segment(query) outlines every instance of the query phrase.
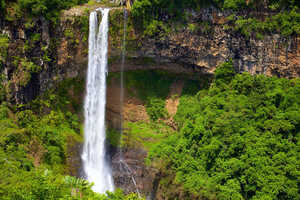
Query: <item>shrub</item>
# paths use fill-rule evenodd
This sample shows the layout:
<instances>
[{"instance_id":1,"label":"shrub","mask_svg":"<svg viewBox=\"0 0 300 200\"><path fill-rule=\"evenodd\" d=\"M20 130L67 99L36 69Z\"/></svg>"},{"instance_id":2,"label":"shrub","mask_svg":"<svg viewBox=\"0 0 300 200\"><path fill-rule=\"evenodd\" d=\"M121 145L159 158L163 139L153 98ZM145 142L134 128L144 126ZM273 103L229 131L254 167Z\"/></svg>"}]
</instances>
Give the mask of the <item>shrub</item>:
<instances>
[{"instance_id":1,"label":"shrub","mask_svg":"<svg viewBox=\"0 0 300 200\"><path fill-rule=\"evenodd\" d=\"M9 39L6 35L2 34L0 34L0 70L2 70L2 68L6 60L7 54L7 49L9 45Z\"/></svg>"},{"instance_id":2,"label":"shrub","mask_svg":"<svg viewBox=\"0 0 300 200\"><path fill-rule=\"evenodd\" d=\"M165 108L165 101L163 99L157 98L150 98L146 106L146 109L148 114L150 118L150 119L155 121L159 119L163 119L167 117L168 115L168 114Z\"/></svg>"},{"instance_id":3,"label":"shrub","mask_svg":"<svg viewBox=\"0 0 300 200\"><path fill-rule=\"evenodd\" d=\"M1 103L3 104L0 104L0 120L7 119L8 117L9 109L5 103Z\"/></svg>"},{"instance_id":4,"label":"shrub","mask_svg":"<svg viewBox=\"0 0 300 200\"><path fill-rule=\"evenodd\" d=\"M228 84L232 80L236 73L234 68L233 65L232 60L229 61L224 63L217 67L217 69L215 71L216 83L223 83Z\"/></svg>"}]
</instances>

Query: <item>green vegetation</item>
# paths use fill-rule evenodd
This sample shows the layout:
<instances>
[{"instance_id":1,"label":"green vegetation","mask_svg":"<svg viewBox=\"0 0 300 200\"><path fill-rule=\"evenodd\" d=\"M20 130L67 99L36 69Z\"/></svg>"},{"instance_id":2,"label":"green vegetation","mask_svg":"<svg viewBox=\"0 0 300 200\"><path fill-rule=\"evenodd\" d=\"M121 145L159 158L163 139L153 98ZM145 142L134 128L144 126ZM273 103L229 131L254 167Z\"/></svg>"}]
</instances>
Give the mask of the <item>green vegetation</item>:
<instances>
[{"instance_id":1,"label":"green vegetation","mask_svg":"<svg viewBox=\"0 0 300 200\"><path fill-rule=\"evenodd\" d=\"M6 90L4 84L3 85L4 80L4 76L2 73L0 76L0 102L3 102L5 100L6 96Z\"/></svg>"},{"instance_id":2,"label":"green vegetation","mask_svg":"<svg viewBox=\"0 0 300 200\"><path fill-rule=\"evenodd\" d=\"M36 65L32 62L22 58L16 57L15 57L14 61L14 65L15 65L17 69L16 70L14 73L15 73L16 82L18 86L26 86L29 82L33 73L39 73L42 69L40 66Z\"/></svg>"},{"instance_id":3,"label":"green vegetation","mask_svg":"<svg viewBox=\"0 0 300 200\"><path fill-rule=\"evenodd\" d=\"M230 17L232 26L244 35L248 37L251 35L255 36L259 39L262 39L262 34L273 33L279 33L286 37L291 35L300 33L300 13L299 15L300 2L293 0L269 0L265 1L257 0L252 0L248 1L242 0L215 0L211 1L203 0L198 1L186 0L159 0L155 1L143 0L136 0L132 8L132 13L137 23L144 30L144 34L150 36L154 36L158 34L162 34L168 32L168 27L176 21L181 21L181 23L187 23L187 19L190 14L187 9L199 10L200 8L211 5L223 10L231 10L235 13ZM264 12L268 10L275 13L268 17L260 17L256 14L252 14L245 16L238 13L244 9ZM194 24L189 24L188 27L192 32L199 29L200 31L203 27L199 25L198 29Z\"/></svg>"},{"instance_id":4,"label":"green vegetation","mask_svg":"<svg viewBox=\"0 0 300 200\"><path fill-rule=\"evenodd\" d=\"M6 36L8 35L0 34L0 70L1 70L6 60L7 54L7 50L9 46L9 38Z\"/></svg>"},{"instance_id":5,"label":"green vegetation","mask_svg":"<svg viewBox=\"0 0 300 200\"><path fill-rule=\"evenodd\" d=\"M118 131L112 129L108 130L108 140L113 147L142 148L149 151L147 163L159 168L161 173L160 188L167 199L248 199L279 200L300 199L299 186L300 144L300 79L291 80L267 77L261 75L253 76L247 73L236 74L231 61L220 66L215 73L215 79L211 85L208 80L186 82L174 120L177 125L171 128L163 121L169 117L165 105L170 86L176 77L162 71L152 70L145 70L125 72L125 84L131 95L136 96L144 102L150 122L125 122L122 139ZM114 200L136 200L141 199L135 194L124 195L122 191L100 195L93 192L90 184L83 180L66 175L74 170L68 161L72 155L69 150L82 141L82 102L84 83L82 79L67 79L26 105L12 105L4 101L7 93L9 96L12 81L18 86L25 87L29 82L33 74L41 73L42 68L35 63L39 58L13 56L12 77L4 87L5 77L0 74L0 199L32 200L45 199L85 199ZM264 34L279 33L285 37L300 33L300 23L299 0L269 0L265 1L253 0L201 0L136 0L132 9L133 20L129 20L127 36L128 49L137 48L138 42L134 34L134 25L139 25L145 36L160 37L170 31L170 25L176 21L187 25L189 31L195 33L209 34L213 32L210 22L187 22L191 14L190 9L198 10L204 6L212 5L220 9L233 11L226 25L229 31L234 29L247 37L254 37L262 39ZM0 0L0 17L14 23L24 18L28 38L22 49L26 55L36 47L42 46L41 33L34 32L34 17L44 16L48 20L57 21L60 11L75 5L87 2L87 0L16 0L12 1ZM123 10L117 10L112 16L110 30L112 37L118 39L110 41L113 47L118 47L121 42L123 34ZM0 34L0 72L6 61L10 38L6 35ZM88 14L81 17L75 17L74 23L80 27L81 40L88 41ZM75 45L79 44L78 34L68 27L63 34L69 42ZM273 12L270 16L240 15L246 9L250 11L259 11L265 9ZM127 58L128 62L142 63L146 66L155 64L155 60L147 58ZM43 61L50 62L55 56L51 55L51 47L57 45L51 42L50 48L43 46ZM96 1L89 1L88 5L93 5Z\"/></svg>"},{"instance_id":6,"label":"green vegetation","mask_svg":"<svg viewBox=\"0 0 300 200\"><path fill-rule=\"evenodd\" d=\"M88 4L90 5L94 5L96 4L102 7L111 7L109 8L115 7L119 7L119 4L117 2L119 1L114 1L116 2L109 0L102 0L98 2L95 0L89 0Z\"/></svg>"},{"instance_id":7,"label":"green vegetation","mask_svg":"<svg viewBox=\"0 0 300 200\"><path fill-rule=\"evenodd\" d=\"M82 36L82 41L85 42L88 40L89 30L89 17L88 12L90 11L86 11L86 13L85 14L81 16L77 16L75 17L75 21L78 26L79 28L80 26L80 32Z\"/></svg>"},{"instance_id":8,"label":"green vegetation","mask_svg":"<svg viewBox=\"0 0 300 200\"><path fill-rule=\"evenodd\" d=\"M246 18L240 17L235 21L234 20L235 25L235 29L239 31L244 35L248 37L251 35L256 35L257 38L259 38L259 35L263 34L276 32L281 34L281 35L286 37L291 35L293 34L300 33L300 13L298 7L294 7L292 10L281 12L277 14L270 17L268 17L263 21L261 21L255 18L251 17Z\"/></svg>"},{"instance_id":9,"label":"green vegetation","mask_svg":"<svg viewBox=\"0 0 300 200\"><path fill-rule=\"evenodd\" d=\"M109 192L108 192L106 196L104 195L100 195L100 199L98 200L145 200L142 198L138 197L138 195L133 193L128 195L124 195L122 191L118 189L113 193Z\"/></svg>"},{"instance_id":10,"label":"green vegetation","mask_svg":"<svg viewBox=\"0 0 300 200\"><path fill-rule=\"evenodd\" d=\"M9 46L9 38L4 34L0 34L0 72L2 72L7 56L7 50ZM4 79L4 74L0 73L0 103L5 100L6 94L6 92L4 84L3 85Z\"/></svg>"},{"instance_id":11,"label":"green vegetation","mask_svg":"<svg viewBox=\"0 0 300 200\"><path fill-rule=\"evenodd\" d=\"M2 11L1 14L5 8L5 0L1 0L0 3L0 11Z\"/></svg>"},{"instance_id":12,"label":"green vegetation","mask_svg":"<svg viewBox=\"0 0 300 200\"><path fill-rule=\"evenodd\" d=\"M283 200L300 198L299 185L300 148L299 143L300 131L300 79L289 80L260 75L254 76L247 73L235 74L232 63L228 62L219 67L216 71L216 80L208 87L204 87L195 94L195 86L184 93L180 99L180 104L175 119L179 128L179 132L166 138L150 149L149 158L155 165L160 167L162 173L161 186L165 188L165 198L172 199L178 198L183 199L246 199ZM175 190L170 191L170 185L175 185Z\"/></svg>"},{"instance_id":13,"label":"green vegetation","mask_svg":"<svg viewBox=\"0 0 300 200\"><path fill-rule=\"evenodd\" d=\"M110 17L109 21L110 25L109 24L110 44L111 48L114 48L115 50L119 50L121 56L122 44L123 44L124 28L124 10L122 9L114 9L110 11ZM137 38L137 34L134 25L135 22L130 13L131 12L127 12L127 16L126 31L126 36L125 34L126 40L125 39L126 45L126 52L127 52L136 51L138 47L141 43ZM126 60L128 59L127 57Z\"/></svg>"},{"instance_id":14,"label":"green vegetation","mask_svg":"<svg viewBox=\"0 0 300 200\"><path fill-rule=\"evenodd\" d=\"M2 98L5 86L8 94L14 89L8 85L15 85L19 89L28 85L32 79L34 73L39 73L42 69L41 62L51 65L56 62L56 58L55 51L59 44L59 38L51 37L49 41L43 40L40 26L37 22L40 20L45 21L41 16L42 16L47 20L49 30L55 30L55 24L58 20L59 15L61 10L69 8L75 5L85 3L87 0L57 0L53 1L43 0L15 0L11 1L5 0L0 2L2 10L0 16L2 22L12 25L16 25L20 30L21 37L26 39L24 42L18 41L16 47L9 49L12 54L13 62L9 62L9 67L13 69L11 77L4 85L3 77L1 74L0 95L0 101ZM87 41L88 29L88 16L81 17L74 17L75 19L72 24L81 28L78 35L81 37L76 38L70 27L65 31L65 35L69 42L68 45L72 47L78 44L80 39L85 42ZM7 61L7 56L8 48L15 38L11 38L12 40L5 34L0 34L0 73Z\"/></svg>"},{"instance_id":15,"label":"green vegetation","mask_svg":"<svg viewBox=\"0 0 300 200\"><path fill-rule=\"evenodd\" d=\"M154 123L152 122L148 123L144 122L127 122L124 126L125 129L123 137L121 146L129 147L133 148L137 148L139 147L148 150L156 143L164 138L165 138L175 133L174 132L174 131L163 123L159 122Z\"/></svg>"},{"instance_id":16,"label":"green vegetation","mask_svg":"<svg viewBox=\"0 0 300 200\"><path fill-rule=\"evenodd\" d=\"M0 170L0 199L57 199L70 197L73 186L71 187L63 174L67 173L69 169L67 162L68 143L71 139L76 143L81 142L80 125L77 115L71 113L54 106L60 106L59 102L66 98L68 94L64 94L61 98L55 98L55 93L50 94L50 92L43 98L37 99L29 104L13 106L3 103L0 105L0 161L1 165ZM73 187L79 193L74 195L79 197L73 199L78 199L81 194L88 196L95 195L90 188L91 186L79 179L78 185ZM57 104L50 104L57 100ZM59 88L57 93L63 89Z\"/></svg>"},{"instance_id":17,"label":"green vegetation","mask_svg":"<svg viewBox=\"0 0 300 200\"><path fill-rule=\"evenodd\" d=\"M125 85L128 90L130 95L135 96L142 100L145 104L147 113L149 117L152 121L156 121L168 117L167 111L165 107L165 100L169 92L169 88L174 79L171 75L164 71L152 70L138 70L134 71L130 71L124 72L124 79ZM108 84L113 76L119 79L120 77L119 73L110 73L108 79ZM146 60L146 62L152 62L152 60ZM144 62L143 60L139 62Z\"/></svg>"},{"instance_id":18,"label":"green vegetation","mask_svg":"<svg viewBox=\"0 0 300 200\"><path fill-rule=\"evenodd\" d=\"M151 149L154 144L170 135L174 134L174 130L165 124L161 122L145 122L140 121L136 122L125 122L123 126L124 126L124 131L121 137L120 132L114 129L108 129L107 135L107 139L110 144L115 147L130 148L141 148L147 150Z\"/></svg>"},{"instance_id":19,"label":"green vegetation","mask_svg":"<svg viewBox=\"0 0 300 200\"><path fill-rule=\"evenodd\" d=\"M0 199L6 200L12 200L65 199L70 199L124 200L142 200L135 194L124 195L121 190L117 190L113 193L107 193L107 195L101 195L94 193L91 189L92 185L88 183L84 180L73 177L67 175L73 170L68 161L71 155L70 150L75 145L82 142L81 124L79 117L82 108L80 96L82 96L84 89L84 84L82 79L67 79L62 82L33 101L25 105L20 105L13 106L3 102L0 106Z\"/></svg>"},{"instance_id":20,"label":"green vegetation","mask_svg":"<svg viewBox=\"0 0 300 200\"><path fill-rule=\"evenodd\" d=\"M1 166L0 170L1 188L0 195L1 199L38 199L42 197L46 199L57 199L63 197L67 193L70 195L63 180L63 174L65 169L67 153L67 139L71 137L78 141L80 137L72 127L72 124L79 122L73 121L70 124L67 116L60 111L52 111L48 114L40 116L27 109L20 107L15 114L5 104L1 104L1 110L0 129L1 133L0 138L0 158Z\"/></svg>"},{"instance_id":21,"label":"green vegetation","mask_svg":"<svg viewBox=\"0 0 300 200\"><path fill-rule=\"evenodd\" d=\"M136 24L143 30L145 35L151 36L155 36L158 34L166 32L168 28L167 22L163 20L164 16L169 16L168 19L172 19L172 21L184 20L187 14L183 12L183 8L200 8L204 4L211 2L207 0L202 1L194 0L176 0L172 1L160 0L155 1L145 0L136 0L132 7L132 14L134 18Z\"/></svg>"},{"instance_id":22,"label":"green vegetation","mask_svg":"<svg viewBox=\"0 0 300 200\"><path fill-rule=\"evenodd\" d=\"M151 120L155 121L162 118L166 118L168 114L165 108L165 100L169 92L169 88L171 83L173 82L172 78L162 71L148 70L142 70L138 71L125 72L125 80L126 86L131 92L132 95L137 95L140 99L144 101L146 105L146 110ZM130 90L133 88L135 88L137 91Z\"/></svg>"},{"instance_id":23,"label":"green vegetation","mask_svg":"<svg viewBox=\"0 0 300 200\"><path fill-rule=\"evenodd\" d=\"M75 5L81 4L87 2L87 0L63 0L65 1L57 0L50 0L52 1L46 0L12 0L14 1L8 0L1 0L0 9L4 10L5 8L6 10L6 19L10 21L12 20L19 19L22 17L26 16L30 17L43 16L47 19L52 21L56 21L58 17L61 10L69 8Z\"/></svg>"},{"instance_id":24,"label":"green vegetation","mask_svg":"<svg viewBox=\"0 0 300 200\"><path fill-rule=\"evenodd\" d=\"M123 145L121 143L121 136L120 131L117 130L112 128L107 128L106 131L106 138L108 142L108 144L114 147L123 147Z\"/></svg>"}]
</instances>

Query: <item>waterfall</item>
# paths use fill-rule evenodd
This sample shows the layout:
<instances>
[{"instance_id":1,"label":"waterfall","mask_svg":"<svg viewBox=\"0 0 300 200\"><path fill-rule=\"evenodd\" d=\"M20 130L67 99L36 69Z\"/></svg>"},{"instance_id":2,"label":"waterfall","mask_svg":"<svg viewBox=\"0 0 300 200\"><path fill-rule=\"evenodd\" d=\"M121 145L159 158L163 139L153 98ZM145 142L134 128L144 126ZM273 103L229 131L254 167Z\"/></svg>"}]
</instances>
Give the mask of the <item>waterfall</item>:
<instances>
[{"instance_id":1,"label":"waterfall","mask_svg":"<svg viewBox=\"0 0 300 200\"><path fill-rule=\"evenodd\" d=\"M85 138L82 155L84 175L87 180L94 183L93 190L99 193L104 193L107 191L113 191L114 189L113 179L111 174L111 170L108 162L106 158L105 141L106 136L105 127L106 86L107 64L108 38L108 19L109 9L105 8L106 9L98 9L95 11L101 11L102 16L102 20L99 26L99 30L97 30L98 27L97 12L93 12L90 14L89 37L89 56L87 78L87 93L85 98L84 113L85 117L84 130Z\"/></svg>"}]
</instances>

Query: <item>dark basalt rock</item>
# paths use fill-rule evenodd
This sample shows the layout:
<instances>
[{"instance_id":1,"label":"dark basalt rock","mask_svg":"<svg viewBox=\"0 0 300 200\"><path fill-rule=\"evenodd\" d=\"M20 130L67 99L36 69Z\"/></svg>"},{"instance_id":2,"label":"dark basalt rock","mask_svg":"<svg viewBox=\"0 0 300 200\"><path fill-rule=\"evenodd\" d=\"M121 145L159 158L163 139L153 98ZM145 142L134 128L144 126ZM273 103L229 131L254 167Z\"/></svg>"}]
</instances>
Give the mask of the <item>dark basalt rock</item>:
<instances>
[{"instance_id":1,"label":"dark basalt rock","mask_svg":"<svg viewBox=\"0 0 300 200\"><path fill-rule=\"evenodd\" d=\"M112 167L113 175L115 186L123 189L125 193L129 193L134 192L138 193L144 196L150 197L153 196L153 184L155 180L155 174L156 170L152 168L145 165L144 160L148 154L145 150L141 149L128 148L124 148L119 151L113 155L112 160Z\"/></svg>"}]
</instances>

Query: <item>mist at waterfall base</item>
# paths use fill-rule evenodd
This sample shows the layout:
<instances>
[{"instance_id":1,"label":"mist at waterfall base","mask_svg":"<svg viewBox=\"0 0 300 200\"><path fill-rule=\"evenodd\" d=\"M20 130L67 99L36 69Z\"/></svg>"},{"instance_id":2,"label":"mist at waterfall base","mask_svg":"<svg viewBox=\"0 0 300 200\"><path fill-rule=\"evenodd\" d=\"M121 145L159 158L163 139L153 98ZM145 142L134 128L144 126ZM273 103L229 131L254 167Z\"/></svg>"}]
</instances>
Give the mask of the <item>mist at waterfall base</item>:
<instances>
[{"instance_id":1,"label":"mist at waterfall base","mask_svg":"<svg viewBox=\"0 0 300 200\"><path fill-rule=\"evenodd\" d=\"M106 89L107 63L108 39L108 19L109 9L105 8L106 9L98 9L90 14L89 24L89 56L86 91L87 93L85 98L84 111L85 118L84 129L85 138L82 156L84 176L89 182L94 183L93 190L99 193L103 193L114 190L114 185L110 167L106 158L105 139L106 139L105 124ZM98 29L97 11L101 11L102 19Z\"/></svg>"}]
</instances>

